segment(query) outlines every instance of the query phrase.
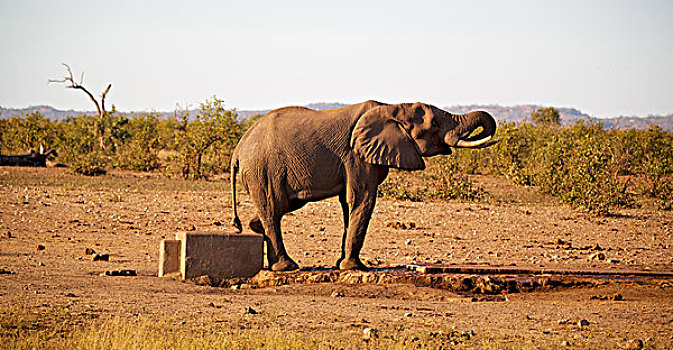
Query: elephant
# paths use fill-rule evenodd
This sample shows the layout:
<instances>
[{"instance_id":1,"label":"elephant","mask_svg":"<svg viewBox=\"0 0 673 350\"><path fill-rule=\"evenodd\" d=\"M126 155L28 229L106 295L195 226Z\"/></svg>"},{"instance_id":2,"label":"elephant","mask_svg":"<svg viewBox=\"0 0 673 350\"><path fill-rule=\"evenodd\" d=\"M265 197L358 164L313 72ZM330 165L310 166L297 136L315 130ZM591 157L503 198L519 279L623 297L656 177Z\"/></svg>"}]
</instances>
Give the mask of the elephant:
<instances>
[{"instance_id":1,"label":"elephant","mask_svg":"<svg viewBox=\"0 0 673 350\"><path fill-rule=\"evenodd\" d=\"M248 194L258 213L249 223L250 230L263 234L267 247L267 262L272 271L291 271L299 268L286 252L281 231L281 220L284 214L297 210L309 202L317 201L337 195L343 212L344 229L341 247L341 255L335 266L342 270L368 270L359 257L376 200L378 187L387 176L390 168L421 170L425 168L423 157L452 154L451 147L478 148L489 146L498 141L491 140L496 131L496 121L488 112L477 111L458 116L424 103L386 104L371 100L334 110L318 111L302 107L285 107L270 112L250 127L240 140L232 154L230 167L233 214L232 225L239 234L243 228L237 212L236 195L236 175L240 172L241 185ZM481 132L471 137L480 128Z\"/></svg>"}]
</instances>

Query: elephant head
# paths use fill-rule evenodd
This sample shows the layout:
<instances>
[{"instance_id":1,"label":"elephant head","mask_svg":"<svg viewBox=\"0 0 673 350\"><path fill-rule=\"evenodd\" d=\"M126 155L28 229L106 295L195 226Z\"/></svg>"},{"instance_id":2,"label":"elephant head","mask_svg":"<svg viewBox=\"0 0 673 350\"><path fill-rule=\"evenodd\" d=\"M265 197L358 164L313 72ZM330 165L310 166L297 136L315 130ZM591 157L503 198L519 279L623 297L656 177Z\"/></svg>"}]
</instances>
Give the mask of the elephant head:
<instances>
[{"instance_id":1,"label":"elephant head","mask_svg":"<svg viewBox=\"0 0 673 350\"><path fill-rule=\"evenodd\" d=\"M490 141L496 131L496 123L494 118L486 112L480 111L471 112L463 115L455 115L430 105L419 103L409 104L386 105L373 108L362 115L355 125L351 135L351 146L367 163L387 166L409 170L420 170L425 168L425 164L422 158L443 154L451 154L451 147L464 148L480 148L490 146L498 141ZM477 135L469 136L479 128L483 129Z\"/></svg>"}]
</instances>

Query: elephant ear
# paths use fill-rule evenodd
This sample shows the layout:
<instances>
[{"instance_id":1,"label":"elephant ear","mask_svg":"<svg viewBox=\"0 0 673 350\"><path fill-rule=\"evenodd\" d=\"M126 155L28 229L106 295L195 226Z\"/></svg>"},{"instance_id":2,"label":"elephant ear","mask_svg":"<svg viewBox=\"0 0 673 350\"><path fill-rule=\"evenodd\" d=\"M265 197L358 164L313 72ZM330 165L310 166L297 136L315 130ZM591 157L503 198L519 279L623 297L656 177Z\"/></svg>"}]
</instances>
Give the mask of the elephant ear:
<instances>
[{"instance_id":1,"label":"elephant ear","mask_svg":"<svg viewBox=\"0 0 673 350\"><path fill-rule=\"evenodd\" d=\"M351 137L351 146L357 154L361 156L367 163L388 166L408 170L421 170L425 168L424 162L417 149L416 144L399 122L392 117L393 111L388 110L394 106L381 106L370 110L360 117L353 130Z\"/></svg>"}]
</instances>

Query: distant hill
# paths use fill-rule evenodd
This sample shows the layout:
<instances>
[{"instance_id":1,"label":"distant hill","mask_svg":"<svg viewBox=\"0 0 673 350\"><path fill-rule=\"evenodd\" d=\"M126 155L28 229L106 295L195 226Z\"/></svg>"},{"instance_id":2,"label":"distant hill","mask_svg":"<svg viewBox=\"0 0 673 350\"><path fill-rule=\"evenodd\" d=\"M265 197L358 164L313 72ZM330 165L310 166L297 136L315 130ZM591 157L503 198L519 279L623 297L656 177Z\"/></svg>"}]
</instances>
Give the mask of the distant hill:
<instances>
[{"instance_id":1,"label":"distant hill","mask_svg":"<svg viewBox=\"0 0 673 350\"><path fill-rule=\"evenodd\" d=\"M656 125L667 131L673 131L673 113L664 116L630 117L623 116L612 118L594 118L574 108L556 107L559 112L562 124L571 124L581 120L601 122L606 129L618 128L623 129L635 128L644 129L652 125ZM537 109L547 107L538 105L521 105L511 106L489 105L456 105L442 108L453 113L464 113L475 110L486 110L500 121L505 122L521 122L529 119L530 115ZM41 105L20 109L6 108L0 107L0 118L10 118L22 116L37 111L50 120L61 120L68 116L75 116L83 114L96 114L92 112L86 112L70 110L65 111L56 109L50 106ZM320 102L306 105L307 108L318 110L326 110L335 109L347 106L347 104L334 102L330 103ZM254 115L267 113L271 110L237 110L238 120L244 120ZM164 117L172 116L174 112L157 112ZM198 111L190 111L190 115L194 115ZM137 112L131 112L124 115L132 115Z\"/></svg>"},{"instance_id":2,"label":"distant hill","mask_svg":"<svg viewBox=\"0 0 673 350\"><path fill-rule=\"evenodd\" d=\"M86 112L70 110L59 110L54 108L50 106L43 105L39 105L20 109L9 108L5 108L0 106L0 118L6 119L23 116L30 113L35 112L39 112L43 116L51 120L60 120L65 118L69 116L75 116L83 114L96 114L93 112Z\"/></svg>"}]
</instances>

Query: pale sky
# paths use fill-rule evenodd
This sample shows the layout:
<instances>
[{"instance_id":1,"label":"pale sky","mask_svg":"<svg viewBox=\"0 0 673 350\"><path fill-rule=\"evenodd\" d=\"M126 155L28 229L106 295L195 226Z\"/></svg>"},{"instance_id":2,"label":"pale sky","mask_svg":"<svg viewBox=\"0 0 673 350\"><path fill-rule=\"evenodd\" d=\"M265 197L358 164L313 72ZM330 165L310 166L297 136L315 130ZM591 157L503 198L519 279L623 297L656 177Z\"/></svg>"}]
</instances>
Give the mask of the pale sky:
<instances>
[{"instance_id":1,"label":"pale sky","mask_svg":"<svg viewBox=\"0 0 673 350\"><path fill-rule=\"evenodd\" d=\"M673 112L673 1L422 1L369 1L365 0L315 1L29 1L0 0L0 106L19 108L46 103L60 109L91 110L95 108L82 92L47 83L49 78L61 78L66 73L60 62L69 63L76 77L85 72L84 85L98 96L109 82L113 85L106 101L121 111L173 111L177 104L193 106L214 95L224 100L228 108L265 109L316 102L355 103L370 99L391 103L421 101L441 107L460 104L534 104L576 108L597 118L627 115L669 114Z\"/></svg>"}]
</instances>

